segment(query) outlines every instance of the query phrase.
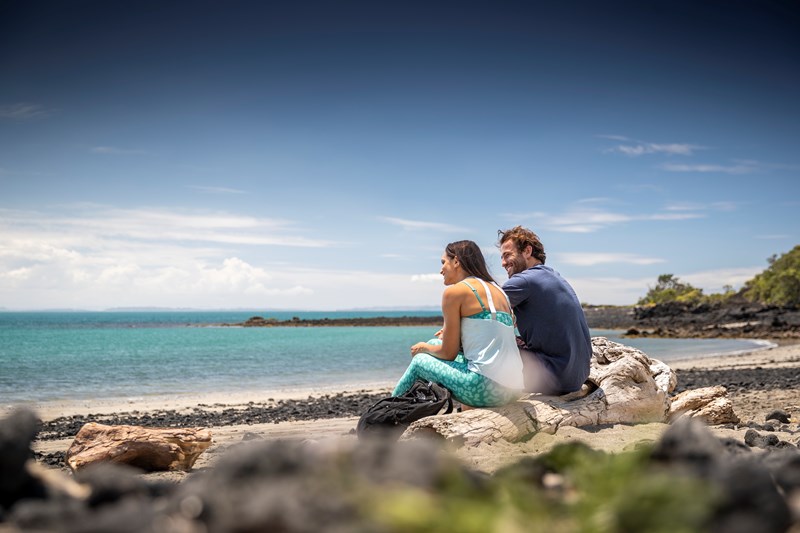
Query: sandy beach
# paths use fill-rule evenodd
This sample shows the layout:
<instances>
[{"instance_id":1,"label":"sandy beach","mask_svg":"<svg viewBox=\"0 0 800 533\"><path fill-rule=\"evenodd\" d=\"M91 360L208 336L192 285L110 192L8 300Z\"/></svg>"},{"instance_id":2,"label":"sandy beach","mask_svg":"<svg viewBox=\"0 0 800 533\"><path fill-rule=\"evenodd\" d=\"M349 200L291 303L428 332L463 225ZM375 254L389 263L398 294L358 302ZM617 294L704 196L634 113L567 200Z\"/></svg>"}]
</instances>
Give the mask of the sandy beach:
<instances>
[{"instance_id":1,"label":"sandy beach","mask_svg":"<svg viewBox=\"0 0 800 533\"><path fill-rule=\"evenodd\" d=\"M201 409L212 431L213 444L195 463L194 472L209 468L231 446L244 440L261 439L297 439L329 446L350 446L357 440L354 431L359 412L377 398L388 394L389 388L373 388L332 395L327 391L317 394L244 393L232 395L197 395L88 402L50 402L30 406L45 423L93 414L112 417L126 414L169 413L189 416ZM800 413L800 344L782 344L769 349L734 355L675 361L670 365L678 374L678 390L685 388L688 380L692 387L729 383L728 395L741 422L737 426L713 427L715 434L743 441L749 422L763 424L769 412L779 408L790 413L795 426ZM555 435L540 433L525 443L513 444L504 442L452 451L472 469L490 473L523 457L545 452L560 442L581 441L598 450L617 452L631 449L641 442L656 440L668 426L662 423L560 428ZM220 414L246 410L255 406L289 413L265 423L231 423ZM50 438L41 436L34 444L34 451L54 465L72 443L72 437ZM327 406L324 417L315 419L312 407L348 404L351 411L347 416L332 416ZM780 439L795 444L800 437L797 432L786 429L776 431ZM192 473L171 472L147 475L179 480Z\"/></svg>"}]
</instances>

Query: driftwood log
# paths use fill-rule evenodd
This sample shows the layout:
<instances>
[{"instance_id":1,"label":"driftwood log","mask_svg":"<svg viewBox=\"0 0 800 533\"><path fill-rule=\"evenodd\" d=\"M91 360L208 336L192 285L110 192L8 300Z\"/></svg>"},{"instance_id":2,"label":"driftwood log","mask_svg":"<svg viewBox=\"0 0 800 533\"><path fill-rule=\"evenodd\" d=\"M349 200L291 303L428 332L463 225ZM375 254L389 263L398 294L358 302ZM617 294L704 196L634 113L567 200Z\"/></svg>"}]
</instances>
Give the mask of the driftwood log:
<instances>
[{"instance_id":1,"label":"driftwood log","mask_svg":"<svg viewBox=\"0 0 800 533\"><path fill-rule=\"evenodd\" d=\"M555 433L560 426L581 426L622 423L664 422L668 420L671 402L669 396L677 384L677 377L667 364L649 357L638 349L610 341L603 337L594 337L592 341L593 352L590 375L580 392L556 397L533 394L528 395L513 403L499 408L474 409L450 415L428 417L412 423L402 436L403 440L431 436L442 438L458 446L472 446L504 440L511 442L526 441L538 432ZM683 412L689 416L696 415L699 404L707 404L718 397L714 395L698 395L698 407Z\"/></svg>"},{"instance_id":2,"label":"driftwood log","mask_svg":"<svg viewBox=\"0 0 800 533\"><path fill-rule=\"evenodd\" d=\"M66 454L66 463L74 472L96 462L110 462L131 465L147 471L182 470L187 471L191 469L199 455L211 445L211 432L204 428L151 428L122 425L112 426L94 423L86 423L79 431Z\"/></svg>"},{"instance_id":3,"label":"driftwood log","mask_svg":"<svg viewBox=\"0 0 800 533\"><path fill-rule=\"evenodd\" d=\"M732 405L727 396L727 388L718 385L685 391L676 395L672 400L669 413L669 420L673 421L680 417L685 416L699 419L710 425L732 423L739 423L740 419L735 413Z\"/></svg>"}]
</instances>

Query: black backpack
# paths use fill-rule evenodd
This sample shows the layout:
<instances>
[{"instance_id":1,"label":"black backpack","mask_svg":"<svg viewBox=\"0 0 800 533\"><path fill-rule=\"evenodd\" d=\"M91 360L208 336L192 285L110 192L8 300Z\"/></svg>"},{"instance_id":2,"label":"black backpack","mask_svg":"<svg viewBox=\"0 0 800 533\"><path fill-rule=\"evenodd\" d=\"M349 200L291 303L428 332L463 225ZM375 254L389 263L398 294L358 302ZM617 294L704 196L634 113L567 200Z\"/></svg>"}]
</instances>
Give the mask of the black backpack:
<instances>
[{"instance_id":1,"label":"black backpack","mask_svg":"<svg viewBox=\"0 0 800 533\"><path fill-rule=\"evenodd\" d=\"M361 417L357 425L357 434L359 439L368 438L372 436L382 436L396 440L411 423L422 418L438 414L447 406L443 414L450 414L454 408L451 394L449 390L436 383L421 380L417 380L407 392L401 396L384 398L372 405Z\"/></svg>"}]
</instances>

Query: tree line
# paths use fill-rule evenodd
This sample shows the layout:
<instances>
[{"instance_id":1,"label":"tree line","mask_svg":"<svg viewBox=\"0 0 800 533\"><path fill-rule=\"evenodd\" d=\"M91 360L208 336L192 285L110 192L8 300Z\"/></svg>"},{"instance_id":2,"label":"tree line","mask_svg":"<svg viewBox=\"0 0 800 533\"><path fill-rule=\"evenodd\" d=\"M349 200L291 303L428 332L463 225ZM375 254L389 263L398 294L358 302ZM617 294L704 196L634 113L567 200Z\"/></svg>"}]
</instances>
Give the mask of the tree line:
<instances>
[{"instance_id":1,"label":"tree line","mask_svg":"<svg viewBox=\"0 0 800 533\"><path fill-rule=\"evenodd\" d=\"M800 244L781 256L774 255L767 259L769 265L765 270L746 282L740 291L734 291L732 286L726 285L721 293L704 294L703 290L682 281L671 273L658 276L656 285L649 288L647 294L638 301L637 305L651 305L669 302L677 302L694 304L723 302L738 294L751 301L764 304L795 307L800 306Z\"/></svg>"}]
</instances>

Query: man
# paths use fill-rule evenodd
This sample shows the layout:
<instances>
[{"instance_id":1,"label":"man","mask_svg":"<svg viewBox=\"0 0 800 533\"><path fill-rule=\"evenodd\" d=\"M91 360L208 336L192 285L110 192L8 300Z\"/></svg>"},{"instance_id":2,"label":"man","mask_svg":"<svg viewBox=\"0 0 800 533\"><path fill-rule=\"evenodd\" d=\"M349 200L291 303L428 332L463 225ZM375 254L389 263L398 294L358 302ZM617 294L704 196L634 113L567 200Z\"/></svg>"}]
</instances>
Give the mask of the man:
<instances>
[{"instance_id":1,"label":"man","mask_svg":"<svg viewBox=\"0 0 800 533\"><path fill-rule=\"evenodd\" d=\"M550 394L564 394L579 390L588 376L592 351L589 330L581 305L573 289L556 271L545 265L546 256L543 245L536 234L527 228L517 226L506 231L498 231L502 265L509 275L509 279L503 286L514 311L521 340L520 352L522 357L526 391Z\"/></svg>"}]
</instances>

